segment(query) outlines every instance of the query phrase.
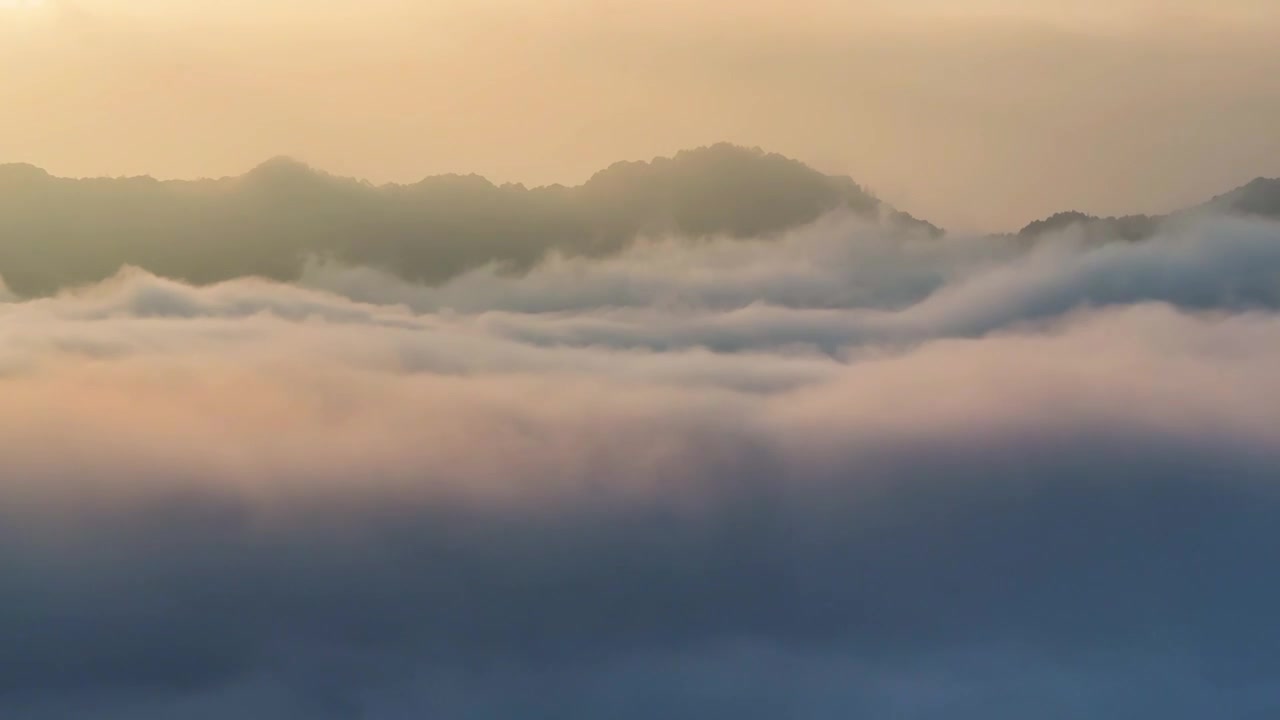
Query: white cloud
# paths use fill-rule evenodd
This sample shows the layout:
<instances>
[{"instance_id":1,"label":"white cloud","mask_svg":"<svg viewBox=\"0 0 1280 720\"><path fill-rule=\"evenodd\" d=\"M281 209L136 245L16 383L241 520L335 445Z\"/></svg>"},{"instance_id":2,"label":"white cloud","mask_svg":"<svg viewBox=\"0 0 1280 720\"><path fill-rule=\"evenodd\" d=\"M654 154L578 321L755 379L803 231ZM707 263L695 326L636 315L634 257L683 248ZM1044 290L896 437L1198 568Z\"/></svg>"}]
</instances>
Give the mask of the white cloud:
<instances>
[{"instance_id":1,"label":"white cloud","mask_svg":"<svg viewBox=\"0 0 1280 720\"><path fill-rule=\"evenodd\" d=\"M365 269L316 265L301 286L246 279L198 288L135 271L71 294L0 304L0 636L24 639L1 653L0 706L22 720L47 720L93 708L144 717L243 715L412 718L429 711L473 719L519 707L566 716L828 717L833 707L930 719L959 708L988 717L1022 717L1053 697L1093 716L1121 716L1154 697L1168 699L1168 718L1232 702L1241 716L1274 702L1277 586L1270 582L1280 440L1280 316L1273 309L1280 234L1275 225L1222 219L1171 230L1149 243L1088 247L1067 236L1031 254L994 239L898 244L838 219L770 244L649 244L607 261L552 260L521 278L481 270L434 289L398 284Z\"/></svg>"}]
</instances>

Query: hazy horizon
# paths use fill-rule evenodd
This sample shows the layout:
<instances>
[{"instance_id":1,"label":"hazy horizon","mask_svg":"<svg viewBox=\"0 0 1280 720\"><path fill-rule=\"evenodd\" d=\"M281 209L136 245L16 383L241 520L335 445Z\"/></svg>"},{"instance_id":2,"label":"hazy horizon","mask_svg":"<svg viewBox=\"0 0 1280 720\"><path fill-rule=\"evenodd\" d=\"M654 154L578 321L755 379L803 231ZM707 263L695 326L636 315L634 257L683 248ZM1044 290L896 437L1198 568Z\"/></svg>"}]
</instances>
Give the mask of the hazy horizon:
<instances>
[{"instance_id":1,"label":"hazy horizon","mask_svg":"<svg viewBox=\"0 0 1280 720\"><path fill-rule=\"evenodd\" d=\"M670 155L680 149L727 141L782 153L827 173L851 176L890 203L957 230L1005 230L1068 207L1100 215L1162 212L1256 177L1280 175L1280 69L1280 7L1264 1L970 2L777 2L610 3L594 2L347 0L201 3L194 0L45 0L31 8L0 8L0 161L28 162L65 176L213 177L236 174L271 156L289 155L331 172L380 182L406 182L441 173L475 173L500 182L576 184L614 161Z\"/></svg>"},{"instance_id":2,"label":"hazy horizon","mask_svg":"<svg viewBox=\"0 0 1280 720\"><path fill-rule=\"evenodd\" d=\"M589 173L576 182L527 183L516 180L500 180L477 173L464 171L430 173L404 180L377 181L370 178L332 172L303 158L282 154L267 157L240 170L223 175L160 176L150 173L127 174L61 175L35 163L21 162L0 162L0 166L9 165L27 165L48 173L52 177L71 180L120 180L145 177L162 182L193 182L242 178L258 169L282 162L294 163L318 174L346 180L352 180L375 187L411 186L423 181L448 177L480 177L496 186L515 185L535 190L559 187L574 188L580 187L602 172L617 164L645 163L668 160L681 154L729 144L726 140L708 145L680 149L670 154L641 158L620 158ZM1205 195L1190 198L1180 203L1155 208L1119 210L1109 215L1074 206L1064 205L1015 227L983 228L963 227L941 229L959 234L1004 233L1018 232L1030 223L1068 212L1080 212L1097 217L1107 217L1133 215L1164 215L1193 207L1256 180L1277 180L1278 172L1275 176L1262 175L1243 178L1233 185L1208 190ZM875 188L858 183L870 194L880 200L888 202ZM733 145L747 150L755 150L771 154L768 148ZM832 178L845 178L858 182L856 177L832 172ZM913 208L894 206L890 204L894 209L910 213ZM929 221L929 217L921 215L919 219Z\"/></svg>"}]
</instances>

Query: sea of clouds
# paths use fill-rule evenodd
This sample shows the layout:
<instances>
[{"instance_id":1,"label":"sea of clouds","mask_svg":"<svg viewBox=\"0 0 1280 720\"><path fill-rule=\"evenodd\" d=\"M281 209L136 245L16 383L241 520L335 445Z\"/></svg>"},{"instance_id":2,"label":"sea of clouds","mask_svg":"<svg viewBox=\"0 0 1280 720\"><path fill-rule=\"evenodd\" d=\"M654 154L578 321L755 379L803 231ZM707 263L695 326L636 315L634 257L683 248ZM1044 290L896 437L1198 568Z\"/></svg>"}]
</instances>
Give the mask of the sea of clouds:
<instances>
[{"instance_id":1,"label":"sea of clouds","mask_svg":"<svg viewBox=\"0 0 1280 720\"><path fill-rule=\"evenodd\" d=\"M295 285L246 277L200 288L130 269L103 283L33 300L0 294L0 716L17 720L194 718L932 718L1273 717L1280 704L1280 572L1280 223L1197 216L1140 243L1097 244L1068 231L1033 244L1010 237L921 238L837 214L779 237L752 241L655 237L605 258L553 256L523 275L482 267L435 286L408 283L373 269L313 260Z\"/></svg>"}]
</instances>

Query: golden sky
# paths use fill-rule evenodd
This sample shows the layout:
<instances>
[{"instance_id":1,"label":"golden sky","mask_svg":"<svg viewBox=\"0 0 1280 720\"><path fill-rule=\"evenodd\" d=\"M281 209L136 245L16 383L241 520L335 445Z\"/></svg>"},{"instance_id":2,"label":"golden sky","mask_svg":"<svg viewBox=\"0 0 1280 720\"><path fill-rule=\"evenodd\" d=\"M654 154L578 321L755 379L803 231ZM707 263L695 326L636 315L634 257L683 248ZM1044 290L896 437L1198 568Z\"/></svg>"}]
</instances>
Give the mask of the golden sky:
<instances>
[{"instance_id":1,"label":"golden sky","mask_svg":"<svg viewBox=\"0 0 1280 720\"><path fill-rule=\"evenodd\" d=\"M239 173L272 155L289 154L332 172L383 181L410 181L439 172L477 172L497 181L576 183L617 159L643 159L725 139L784 153L828 172L850 175L895 205L954 229L1006 229L1058 210L1074 208L1102 214L1166 210L1228 189L1259 175L1280 175L1280 4L1271 0L634 0L51 0L20 9L18 0L0 0L0 161L26 161L63 175L216 176Z\"/></svg>"}]
</instances>

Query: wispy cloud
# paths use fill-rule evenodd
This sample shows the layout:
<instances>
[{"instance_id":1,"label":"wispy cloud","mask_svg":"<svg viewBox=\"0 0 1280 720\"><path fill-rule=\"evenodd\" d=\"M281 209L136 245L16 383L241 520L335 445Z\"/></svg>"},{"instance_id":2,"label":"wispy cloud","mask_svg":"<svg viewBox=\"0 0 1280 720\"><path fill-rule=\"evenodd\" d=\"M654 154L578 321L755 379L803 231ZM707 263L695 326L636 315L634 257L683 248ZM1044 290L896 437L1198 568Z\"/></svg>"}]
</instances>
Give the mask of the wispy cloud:
<instances>
[{"instance_id":1,"label":"wispy cloud","mask_svg":"<svg viewBox=\"0 0 1280 720\"><path fill-rule=\"evenodd\" d=\"M1141 710L1186 719L1229 708L1233 717L1255 717L1278 701L1270 680L1280 663L1273 557L1280 435L1280 319L1274 313L1280 225L1236 218L1203 218L1139 243L1096 246L1068 231L1031 250L1008 238L905 239L867 220L837 216L769 240L646 241L603 259L554 255L520 276L481 267L429 288L367 268L314 263L296 284L244 278L198 287L135 270L72 292L0 303L0 638L0 709L13 718L336 717L826 717L856 713L916 718L1120 715Z\"/></svg>"}]
</instances>

